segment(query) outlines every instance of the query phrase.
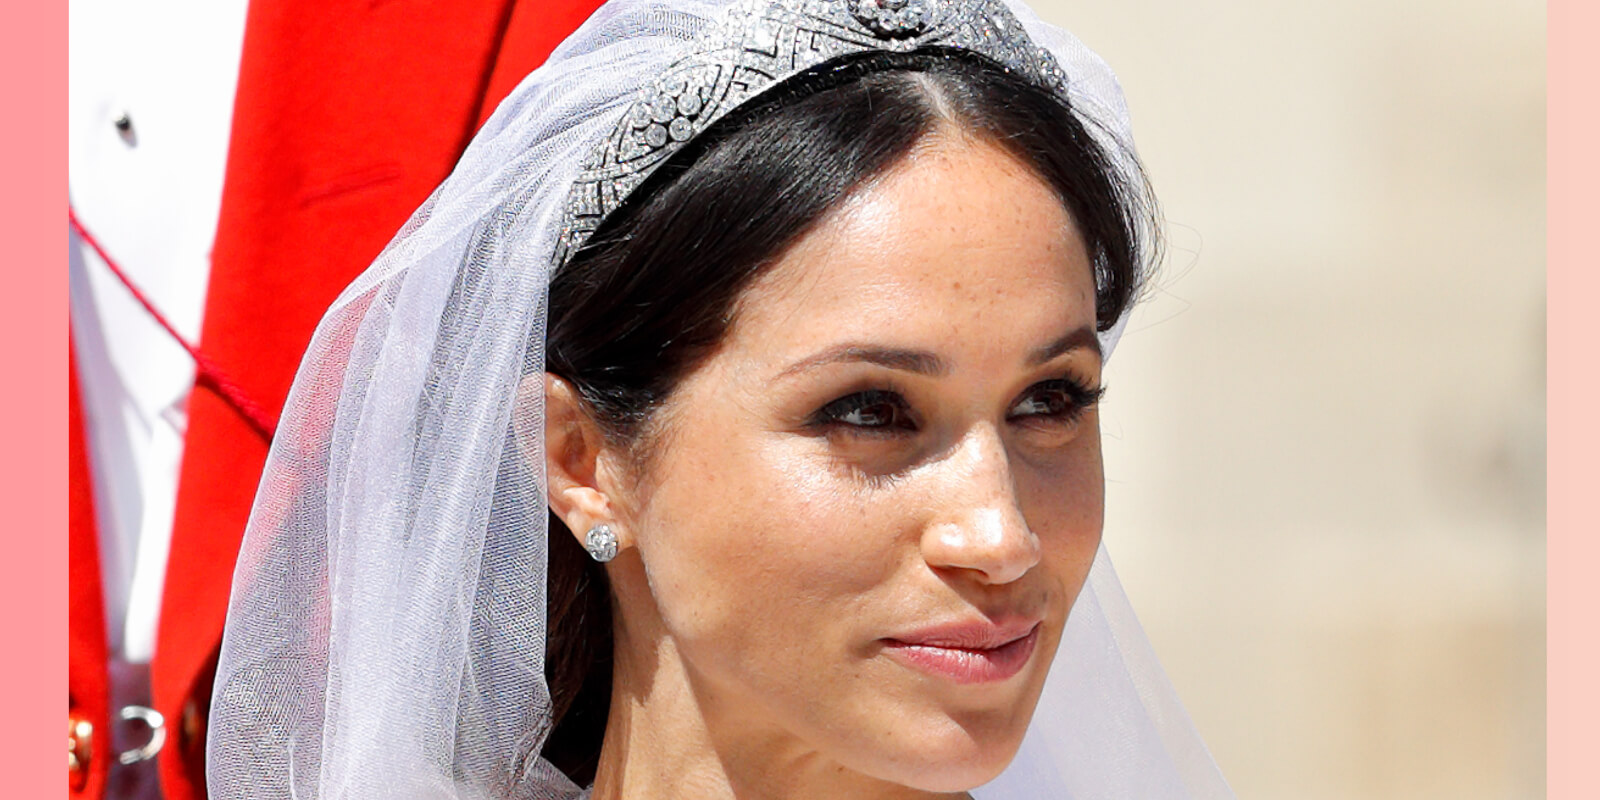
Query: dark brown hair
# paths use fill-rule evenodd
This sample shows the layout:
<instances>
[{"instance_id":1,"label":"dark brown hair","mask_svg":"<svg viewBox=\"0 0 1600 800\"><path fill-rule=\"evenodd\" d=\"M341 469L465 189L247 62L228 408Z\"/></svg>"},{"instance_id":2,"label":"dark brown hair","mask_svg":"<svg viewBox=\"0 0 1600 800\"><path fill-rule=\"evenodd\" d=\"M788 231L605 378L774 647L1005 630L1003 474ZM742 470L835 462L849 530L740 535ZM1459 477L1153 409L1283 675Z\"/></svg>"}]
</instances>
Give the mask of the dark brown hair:
<instances>
[{"instance_id":1,"label":"dark brown hair","mask_svg":"<svg viewBox=\"0 0 1600 800\"><path fill-rule=\"evenodd\" d=\"M609 440L621 448L637 445L649 419L685 374L710 353L729 328L734 301L751 280L857 188L902 161L920 140L944 126L1004 146L1056 191L1082 234L1096 272L1098 326L1106 331L1133 300L1155 249L1153 215L1141 174L1127 174L1060 98L971 53L926 49L908 54L880 53L829 64L787 82L750 108L725 118L659 168L552 279L545 369L570 381ZM581 785L592 780L609 707L611 683L612 605L605 573L552 513L550 517L547 674L556 724L542 754Z\"/></svg>"}]
</instances>

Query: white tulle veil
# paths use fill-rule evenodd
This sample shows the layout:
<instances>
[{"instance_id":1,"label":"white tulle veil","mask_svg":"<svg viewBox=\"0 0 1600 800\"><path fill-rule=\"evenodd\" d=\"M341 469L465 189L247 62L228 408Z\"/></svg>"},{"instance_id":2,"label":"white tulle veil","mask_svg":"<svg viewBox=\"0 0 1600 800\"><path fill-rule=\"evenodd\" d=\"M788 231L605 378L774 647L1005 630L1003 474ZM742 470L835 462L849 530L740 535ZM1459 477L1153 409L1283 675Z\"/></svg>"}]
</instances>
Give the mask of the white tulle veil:
<instances>
[{"instance_id":1,"label":"white tulle veil","mask_svg":"<svg viewBox=\"0 0 1600 800\"><path fill-rule=\"evenodd\" d=\"M583 162L615 127L641 87L683 56L718 20L725 0L611 0L521 83L472 142L459 164L366 272L341 295L319 327L297 377L270 455L240 555L216 680L208 747L208 788L215 800L251 798L572 798L582 792L538 755L551 721L545 680L546 532L542 454L519 451L511 431L542 429L542 409L514 402L519 379L542 366L547 285L567 198ZM1232 796L1169 686L1101 549L1068 623L1039 708L1016 760L998 780L972 792L977 798L1219 798ZM1009 2L1034 44L1048 49L1066 74L1071 108L1124 145L1131 141L1121 90L1106 65L1073 37ZM1121 324L1102 341L1108 354Z\"/></svg>"}]
</instances>

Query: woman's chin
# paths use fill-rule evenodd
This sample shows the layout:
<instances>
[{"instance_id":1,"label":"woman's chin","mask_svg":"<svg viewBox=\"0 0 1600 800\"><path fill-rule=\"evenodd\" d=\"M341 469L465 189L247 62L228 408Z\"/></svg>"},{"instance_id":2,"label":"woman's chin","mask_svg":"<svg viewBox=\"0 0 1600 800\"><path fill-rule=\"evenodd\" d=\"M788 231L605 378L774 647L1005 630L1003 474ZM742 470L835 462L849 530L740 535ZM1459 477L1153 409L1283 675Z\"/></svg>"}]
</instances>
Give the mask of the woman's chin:
<instances>
[{"instance_id":1,"label":"woman's chin","mask_svg":"<svg viewBox=\"0 0 1600 800\"><path fill-rule=\"evenodd\" d=\"M930 729L939 732L929 736L930 728L924 728L915 735L908 735L904 741L915 742L915 749L895 759L882 770L868 770L878 773L878 777L921 791L943 793L965 792L989 782L1000 775L1017 755L1027 725L996 727L959 725L952 722L946 730L936 725Z\"/></svg>"}]
</instances>

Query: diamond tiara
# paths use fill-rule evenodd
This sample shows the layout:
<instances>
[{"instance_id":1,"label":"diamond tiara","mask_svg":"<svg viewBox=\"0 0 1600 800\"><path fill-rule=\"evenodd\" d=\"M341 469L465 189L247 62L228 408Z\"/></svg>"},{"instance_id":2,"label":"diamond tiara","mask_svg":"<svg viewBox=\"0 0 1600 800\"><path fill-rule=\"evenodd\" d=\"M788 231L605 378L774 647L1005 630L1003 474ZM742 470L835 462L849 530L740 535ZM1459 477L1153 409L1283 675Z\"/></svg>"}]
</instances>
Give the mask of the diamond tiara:
<instances>
[{"instance_id":1,"label":"diamond tiara","mask_svg":"<svg viewBox=\"0 0 1600 800\"><path fill-rule=\"evenodd\" d=\"M1030 82L1065 97L1067 78L1049 51L1033 43L1003 0L744 0L730 7L724 20L695 43L692 52L643 87L614 130L586 160L570 192L553 261L557 270L566 264L600 224L659 166L717 121L750 100L795 75L836 58L868 52L904 53L924 49L964 50L982 55Z\"/></svg>"}]
</instances>

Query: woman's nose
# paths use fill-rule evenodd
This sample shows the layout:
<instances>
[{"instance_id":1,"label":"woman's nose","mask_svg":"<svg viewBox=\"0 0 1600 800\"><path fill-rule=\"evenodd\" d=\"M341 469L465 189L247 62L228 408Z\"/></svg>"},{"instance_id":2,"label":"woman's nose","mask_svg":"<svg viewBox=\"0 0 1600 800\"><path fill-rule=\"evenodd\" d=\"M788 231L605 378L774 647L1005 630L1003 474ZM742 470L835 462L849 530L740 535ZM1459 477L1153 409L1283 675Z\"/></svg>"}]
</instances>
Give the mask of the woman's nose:
<instances>
[{"instance_id":1,"label":"woman's nose","mask_svg":"<svg viewBox=\"0 0 1600 800\"><path fill-rule=\"evenodd\" d=\"M984 583L1007 584L1025 575L1041 558L1040 542L1028 526L1021 510L1006 451L995 431L971 434L941 466L945 473L936 510L922 536L921 546L926 562L940 570L967 570L980 576Z\"/></svg>"}]
</instances>

